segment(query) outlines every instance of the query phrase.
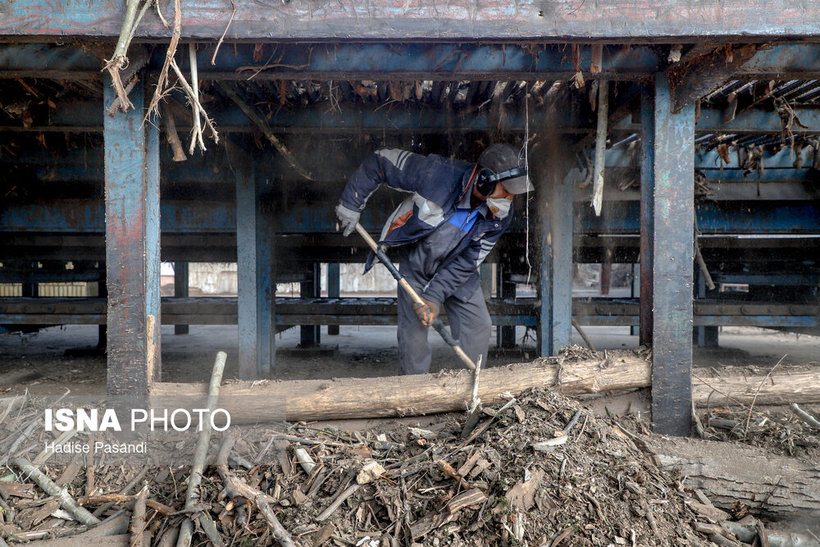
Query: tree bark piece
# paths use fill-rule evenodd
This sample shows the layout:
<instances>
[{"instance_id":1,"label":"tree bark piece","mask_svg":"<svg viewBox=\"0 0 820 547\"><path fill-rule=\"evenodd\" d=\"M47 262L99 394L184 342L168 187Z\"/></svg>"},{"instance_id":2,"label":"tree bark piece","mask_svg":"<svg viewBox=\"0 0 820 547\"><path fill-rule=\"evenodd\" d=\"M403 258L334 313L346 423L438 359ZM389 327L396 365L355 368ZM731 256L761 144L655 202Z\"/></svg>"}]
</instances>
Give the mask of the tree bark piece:
<instances>
[{"instance_id":1,"label":"tree bark piece","mask_svg":"<svg viewBox=\"0 0 820 547\"><path fill-rule=\"evenodd\" d=\"M263 383L236 382L223 386L220 397L220 406L228 411L234 424L281 420L293 421L408 416L460 411L471 398L473 379L469 370L459 370L444 373L373 378L348 378L319 380L275 381ZM631 351L609 351L597 358L574 361L558 358L541 358L532 362L484 369L478 395L485 406L500 403L532 387L554 387L567 395L592 394L648 387L652 384L650 362ZM761 388L755 404L776 404L793 402L812 403L820 402L820 390L814 388L820 381L820 370L807 371L781 367ZM695 403L703 404L711 394L710 402L726 400L749 404L765 376L751 376L738 375L718 378L701 376L693 378ZM204 401L207 387L203 384L157 383L151 386L150 404L156 409L177 408L184 403L198 409Z\"/></svg>"},{"instance_id":2,"label":"tree bark piece","mask_svg":"<svg viewBox=\"0 0 820 547\"><path fill-rule=\"evenodd\" d=\"M656 455L661 466L668 470L676 470L685 478L684 487L701 489L714 505L723 508L731 508L734 503L739 501L749 506L755 514L779 519L820 514L820 467L795 458L774 455L754 447L730 443L681 438L647 436L642 438Z\"/></svg>"}]
</instances>

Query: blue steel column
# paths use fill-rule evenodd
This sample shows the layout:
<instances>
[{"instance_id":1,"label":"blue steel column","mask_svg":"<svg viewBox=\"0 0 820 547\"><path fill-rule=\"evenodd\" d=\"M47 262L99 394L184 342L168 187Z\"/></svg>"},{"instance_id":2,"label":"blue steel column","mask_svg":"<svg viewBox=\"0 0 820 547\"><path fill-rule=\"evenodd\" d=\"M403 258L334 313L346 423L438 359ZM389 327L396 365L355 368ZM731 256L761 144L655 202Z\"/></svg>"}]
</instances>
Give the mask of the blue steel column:
<instances>
[{"instance_id":1,"label":"blue steel column","mask_svg":"<svg viewBox=\"0 0 820 547\"><path fill-rule=\"evenodd\" d=\"M556 353L570 344L572 329L572 286L573 242L573 176L575 170L565 175L556 178L551 190L551 208L549 217L550 223L552 250L552 292L552 352Z\"/></svg>"},{"instance_id":2,"label":"blue steel column","mask_svg":"<svg viewBox=\"0 0 820 547\"><path fill-rule=\"evenodd\" d=\"M641 147L640 222L640 270L639 343L648 346L652 344L653 312L653 267L654 227L654 194L655 186L654 167L655 125L655 102L654 87L645 84L641 90L641 128L642 132Z\"/></svg>"},{"instance_id":3,"label":"blue steel column","mask_svg":"<svg viewBox=\"0 0 820 547\"><path fill-rule=\"evenodd\" d=\"M259 196L261 181L256 180L253 158L232 144L228 144L229 156L236 178L238 301L238 370L240 379L255 379L268 373L272 362L272 340L271 323L273 315L271 307L273 289L271 271L273 238L269 233L270 222L263 221L271 216L262 210Z\"/></svg>"},{"instance_id":4,"label":"blue steel column","mask_svg":"<svg viewBox=\"0 0 820 547\"><path fill-rule=\"evenodd\" d=\"M511 280L510 268L505 265L499 264L497 268L497 274L496 278L498 291L498 296L503 299L514 299L516 296L516 283ZM516 328L513 324L509 326L501 326L497 328L497 345L501 348L514 348L516 344Z\"/></svg>"},{"instance_id":5,"label":"blue steel column","mask_svg":"<svg viewBox=\"0 0 820 547\"><path fill-rule=\"evenodd\" d=\"M300 282L300 298L305 299L318 298L320 295L321 280L319 263L312 263L306 271L308 280ZM321 331L319 325L302 325L300 328L300 348L306 348L315 347L321 344Z\"/></svg>"},{"instance_id":6,"label":"blue steel column","mask_svg":"<svg viewBox=\"0 0 820 547\"><path fill-rule=\"evenodd\" d=\"M655 431L659 433L685 436L690 434L692 390L691 383L693 308L692 300L694 225L694 105L687 106L678 114L672 114L669 85L665 74L658 74L656 78L654 167L655 181L654 206L654 304L653 335L652 413Z\"/></svg>"},{"instance_id":7,"label":"blue steel column","mask_svg":"<svg viewBox=\"0 0 820 547\"><path fill-rule=\"evenodd\" d=\"M540 305L538 327L536 331L540 356L549 356L554 354L553 337L553 314L552 310L553 302L553 272L550 239L550 225L549 216L555 212L549 207L548 196L542 195L547 192L544 184L541 191L536 193L536 198L540 206L538 224L540 228L540 254L541 258L540 265L540 276L538 290L538 294Z\"/></svg>"},{"instance_id":8,"label":"blue steel column","mask_svg":"<svg viewBox=\"0 0 820 547\"><path fill-rule=\"evenodd\" d=\"M189 296L189 267L187 262L176 262L174 265L174 298L184 298ZM189 325L184 325L178 324L174 326L174 331L176 335L189 334Z\"/></svg>"},{"instance_id":9,"label":"blue steel column","mask_svg":"<svg viewBox=\"0 0 820 547\"><path fill-rule=\"evenodd\" d=\"M143 87L140 81L129 96L135 108L126 113L104 114L104 122L106 267L108 299L107 322L108 327L107 384L109 403L114 405L125 396L134 397L139 401L147 401L149 383L160 379L160 292L159 137L155 124L142 124L144 97ZM104 88L104 109L115 99L110 80L106 76Z\"/></svg>"},{"instance_id":10,"label":"blue steel column","mask_svg":"<svg viewBox=\"0 0 820 547\"><path fill-rule=\"evenodd\" d=\"M340 298L340 263L328 263L327 268L327 292L328 298ZM328 335L339 335L339 325L328 325L327 330Z\"/></svg>"},{"instance_id":11,"label":"blue steel column","mask_svg":"<svg viewBox=\"0 0 820 547\"><path fill-rule=\"evenodd\" d=\"M256 180L256 274L257 300L256 304L257 316L257 371L260 377L268 376L275 365L276 358L275 351L275 246L276 233L273 217L273 210L270 204L261 199L264 194L268 193L272 184L270 179L257 173Z\"/></svg>"}]
</instances>

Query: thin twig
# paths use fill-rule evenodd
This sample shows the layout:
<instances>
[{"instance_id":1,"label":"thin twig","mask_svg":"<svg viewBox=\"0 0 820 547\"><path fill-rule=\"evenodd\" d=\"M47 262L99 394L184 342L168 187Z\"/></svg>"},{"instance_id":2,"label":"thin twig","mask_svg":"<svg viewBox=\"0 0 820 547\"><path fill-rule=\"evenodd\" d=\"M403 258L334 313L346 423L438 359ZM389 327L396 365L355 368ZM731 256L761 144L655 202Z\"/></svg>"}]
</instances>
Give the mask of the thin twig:
<instances>
[{"instance_id":1,"label":"thin twig","mask_svg":"<svg viewBox=\"0 0 820 547\"><path fill-rule=\"evenodd\" d=\"M235 16L236 12L236 8L233 0L230 1L232 8L232 13L230 18L215 48L211 61L212 65L216 65L215 60L220 47L231 24Z\"/></svg>"},{"instance_id":2,"label":"thin twig","mask_svg":"<svg viewBox=\"0 0 820 547\"><path fill-rule=\"evenodd\" d=\"M749 408L744 430L744 439L746 438L752 414L753 409L757 398L762 386L769 378L774 371L783 361L786 358L787 354L783 354L785 355L772 367L764 378L759 384L756 390Z\"/></svg>"},{"instance_id":3,"label":"thin twig","mask_svg":"<svg viewBox=\"0 0 820 547\"><path fill-rule=\"evenodd\" d=\"M198 143L201 150L206 150L202 137L202 132L200 118L200 111L201 107L198 100L191 103L193 120L193 125L190 145L189 146L189 155L193 155L195 149ZM191 75L191 85L194 97L199 98L199 86L198 69L196 53L196 45L192 43L189 46L189 59Z\"/></svg>"},{"instance_id":4,"label":"thin twig","mask_svg":"<svg viewBox=\"0 0 820 547\"><path fill-rule=\"evenodd\" d=\"M357 483L352 485L345 490L323 511L316 518L317 521L324 521L347 499L363 486Z\"/></svg>"}]
</instances>

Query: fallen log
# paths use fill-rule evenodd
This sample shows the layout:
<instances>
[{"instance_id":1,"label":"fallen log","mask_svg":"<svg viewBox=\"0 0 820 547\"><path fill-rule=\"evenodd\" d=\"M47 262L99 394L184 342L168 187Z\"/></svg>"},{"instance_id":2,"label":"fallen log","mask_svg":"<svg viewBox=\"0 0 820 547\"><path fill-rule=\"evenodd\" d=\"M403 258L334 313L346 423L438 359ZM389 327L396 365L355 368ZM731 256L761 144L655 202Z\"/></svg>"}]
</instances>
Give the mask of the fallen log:
<instances>
[{"instance_id":1,"label":"fallen log","mask_svg":"<svg viewBox=\"0 0 820 547\"><path fill-rule=\"evenodd\" d=\"M234 424L285 420L290 421L389 417L421 415L464 410L472 395L473 379L470 371L460 370L431 374L369 378L342 378L321 380L229 382L222 387L219 406L228 411ZM651 365L643 356L631 351L609 351L594 358L578 360L555 358L540 358L530 363L514 364L483 370L478 396L485 405L497 404L534 386L554 387L567 395L592 394L649 387L651 383ZM712 393L710 401L717 401L716 389L738 402L749 404L757 391L756 405L771 404L787 399L791 402L820 403L820 391L811 387L820 384L820 370L807 371L781 368L764 383L764 376L704 377L695 378L694 400L702 404ZM157 383L151 387L150 397L151 407L157 410L178 408L184 405L190 408L203 408L207 395L207 384Z\"/></svg>"},{"instance_id":2,"label":"fallen log","mask_svg":"<svg viewBox=\"0 0 820 547\"><path fill-rule=\"evenodd\" d=\"M737 501L748 505L755 515L779 519L820 515L820 466L806 462L796 458L774 455L762 449L742 444L650 435L640 437L656 456L659 464L668 471L678 471L683 478L683 487L687 489L701 489L715 506L730 510Z\"/></svg>"}]
</instances>

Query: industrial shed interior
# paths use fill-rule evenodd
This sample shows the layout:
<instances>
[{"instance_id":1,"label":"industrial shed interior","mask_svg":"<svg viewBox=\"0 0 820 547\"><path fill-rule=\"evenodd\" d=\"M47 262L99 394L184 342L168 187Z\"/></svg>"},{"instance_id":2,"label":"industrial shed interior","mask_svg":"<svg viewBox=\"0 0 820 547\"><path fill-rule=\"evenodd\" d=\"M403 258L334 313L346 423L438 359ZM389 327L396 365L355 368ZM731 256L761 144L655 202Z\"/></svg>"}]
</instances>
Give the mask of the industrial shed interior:
<instances>
[{"instance_id":1,"label":"industrial shed interior","mask_svg":"<svg viewBox=\"0 0 820 547\"><path fill-rule=\"evenodd\" d=\"M718 9L678 0L656 9L624 0L599 8L592 2L447 3L447 7L387 2L315 4L305 1L259 3L237 0L231 3L189 1L145 9L126 51L114 49L127 33L125 2L69 3L53 11L45 1L5 2L0 17L0 282L21 288L0 298L0 326L7 332L64 324L106 324L108 395L147 394L152 383L162 382L160 325L238 324L238 372L244 380L276 375L276 332L299 326L304 347L320 342L318 326L395 324L395 298L339 298L339 264L364 262L367 246L339 234L333 210L347 178L367 154L383 146L474 161L487 143L508 142L526 149L535 192L516 202L516 221L487 260L481 274L495 289L489 302L501 345L514 344L513 325L533 327L541 355L554 355L569 343L572 325L634 325L653 353L652 419L658 432L686 434L690 428L692 344L717 344L719 326L756 326L819 334L820 211L820 14L807 2L723 2ZM636 264L632 298L572 299L573 264ZM187 295L186 263L237 262L237 298L195 298ZM375 193L361 221L374 235L401 198L387 192ZM98 282L98 296L56 297L37 295L40 283ZM160 262L176 264L176 295L160 297ZM300 283L301 296L275 296L276 283ZM320 297L320 264L328 264L327 296ZM536 293L516 296L516 287L528 282ZM726 286L743 286L744 292L722 291Z\"/></svg>"}]
</instances>

